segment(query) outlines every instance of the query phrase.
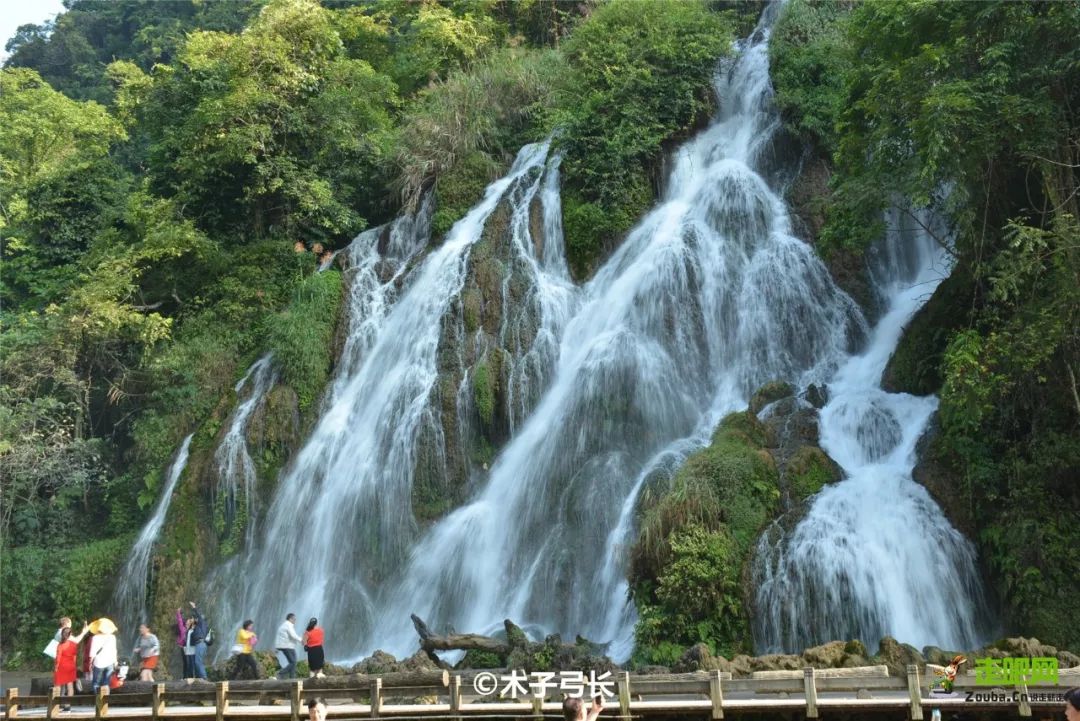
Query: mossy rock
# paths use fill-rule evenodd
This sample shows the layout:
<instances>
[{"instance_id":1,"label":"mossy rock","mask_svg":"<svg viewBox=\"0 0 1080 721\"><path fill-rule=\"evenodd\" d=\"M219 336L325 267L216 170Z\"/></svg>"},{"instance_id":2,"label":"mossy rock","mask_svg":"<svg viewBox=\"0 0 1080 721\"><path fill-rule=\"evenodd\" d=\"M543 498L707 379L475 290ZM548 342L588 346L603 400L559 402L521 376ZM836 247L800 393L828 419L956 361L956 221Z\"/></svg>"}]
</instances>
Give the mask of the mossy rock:
<instances>
[{"instance_id":1,"label":"mossy rock","mask_svg":"<svg viewBox=\"0 0 1080 721\"><path fill-rule=\"evenodd\" d=\"M730 413L722 419L716 437L742 437L746 443L758 449L771 447L775 445L775 439L771 430L750 411Z\"/></svg>"},{"instance_id":2,"label":"mossy rock","mask_svg":"<svg viewBox=\"0 0 1080 721\"><path fill-rule=\"evenodd\" d=\"M785 476L793 502L801 501L818 492L827 484L840 480L842 473L839 467L823 450L816 446L803 445L787 461Z\"/></svg>"},{"instance_id":3,"label":"mossy rock","mask_svg":"<svg viewBox=\"0 0 1080 721\"><path fill-rule=\"evenodd\" d=\"M776 463L762 444L768 442L768 430L751 412L731 413L720 425L709 446L690 456L672 480L670 490L645 502L638 538L631 552L631 585L641 614L635 631L640 651L635 654L636 662L677 665L686 648L704 639L712 649L731 655L750 649L749 610L743 579L756 537L778 511L780 494Z\"/></svg>"},{"instance_id":4,"label":"mossy rock","mask_svg":"<svg viewBox=\"0 0 1080 721\"><path fill-rule=\"evenodd\" d=\"M371 656L355 664L351 667L350 672L354 674L382 674L397 671L399 664L395 656L381 650L376 650Z\"/></svg>"},{"instance_id":5,"label":"mossy rock","mask_svg":"<svg viewBox=\"0 0 1080 721\"><path fill-rule=\"evenodd\" d=\"M974 284L967 268L959 267L940 284L927 302L912 318L906 327L894 352L887 363L882 379L882 387L889 392L903 392L915 395L930 395L940 390L943 380L941 365L944 353L950 339L956 331L966 326Z\"/></svg>"},{"instance_id":6,"label":"mossy rock","mask_svg":"<svg viewBox=\"0 0 1080 721\"><path fill-rule=\"evenodd\" d=\"M503 168L487 154L478 150L472 152L454 164L449 170L438 177L436 188L436 197L437 209L432 219L432 237L439 237L445 235L455 223L459 220L482 198L486 186L500 174Z\"/></svg>"},{"instance_id":7,"label":"mossy rock","mask_svg":"<svg viewBox=\"0 0 1080 721\"><path fill-rule=\"evenodd\" d=\"M473 401L483 427L490 429L493 423L495 413L496 391L495 385L497 380L487 362L481 361L472 370Z\"/></svg>"},{"instance_id":8,"label":"mossy rock","mask_svg":"<svg viewBox=\"0 0 1080 721\"><path fill-rule=\"evenodd\" d=\"M508 620L504 621L504 623L507 639L507 645L512 649L524 649L529 643L528 637L520 627Z\"/></svg>"},{"instance_id":9,"label":"mossy rock","mask_svg":"<svg viewBox=\"0 0 1080 721\"><path fill-rule=\"evenodd\" d=\"M481 293L478 288L469 286L462 291L462 306L464 327L467 332L472 333L476 331L480 326L483 298Z\"/></svg>"},{"instance_id":10,"label":"mossy rock","mask_svg":"<svg viewBox=\"0 0 1080 721\"><path fill-rule=\"evenodd\" d=\"M750 412L755 415L759 413L767 405L778 400L794 395L795 389L791 384L784 381L776 380L765 384L758 389L753 395L750 401L749 408Z\"/></svg>"},{"instance_id":11,"label":"mossy rock","mask_svg":"<svg viewBox=\"0 0 1080 721\"><path fill-rule=\"evenodd\" d=\"M505 658L497 653L475 649L470 649L456 666L457 669L486 669L503 668L505 663Z\"/></svg>"}]
</instances>

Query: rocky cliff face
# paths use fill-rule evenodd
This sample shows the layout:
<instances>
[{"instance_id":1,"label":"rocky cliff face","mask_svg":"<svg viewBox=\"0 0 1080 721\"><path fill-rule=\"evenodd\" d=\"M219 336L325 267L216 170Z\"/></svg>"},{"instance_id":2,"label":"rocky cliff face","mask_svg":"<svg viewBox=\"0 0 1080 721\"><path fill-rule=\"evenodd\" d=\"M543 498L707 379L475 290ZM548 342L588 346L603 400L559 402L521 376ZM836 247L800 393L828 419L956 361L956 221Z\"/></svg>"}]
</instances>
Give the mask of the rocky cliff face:
<instances>
[{"instance_id":1,"label":"rocky cliff face","mask_svg":"<svg viewBox=\"0 0 1080 721\"><path fill-rule=\"evenodd\" d=\"M506 193L488 218L481 235L467 258L464 285L441 320L437 359L438 380L433 389L428 422L424 425L418 447L413 495L413 513L421 524L439 517L463 501L516 428L532 410L550 378L558 341L545 324L557 319L545 318L544 299L540 297L538 267L549 261L555 274L565 274L556 195L542 190L556 187L557 167L551 166L532 175Z\"/></svg>"}]
</instances>

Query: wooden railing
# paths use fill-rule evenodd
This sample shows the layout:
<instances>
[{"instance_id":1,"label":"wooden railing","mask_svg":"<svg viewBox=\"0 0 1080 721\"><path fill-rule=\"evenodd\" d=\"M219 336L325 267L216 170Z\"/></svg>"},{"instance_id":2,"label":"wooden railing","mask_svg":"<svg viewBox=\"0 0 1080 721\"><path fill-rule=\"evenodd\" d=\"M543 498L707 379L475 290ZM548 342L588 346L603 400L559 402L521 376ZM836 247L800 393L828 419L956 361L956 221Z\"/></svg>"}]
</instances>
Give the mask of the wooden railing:
<instances>
[{"instance_id":1,"label":"wooden railing","mask_svg":"<svg viewBox=\"0 0 1080 721\"><path fill-rule=\"evenodd\" d=\"M532 719L561 715L562 693L557 687L540 696L507 700L475 693L472 684L478 672L450 675L444 672L433 674L434 682L426 685L393 685L376 676L363 686L328 688L318 681L305 688L304 682L242 682L153 684L148 692L130 691L61 697L56 687L46 696L20 696L16 688L7 690L4 718L67 718L234 719L306 719L308 696L327 699L329 718L462 719L475 716ZM626 719L651 715L690 714L721 720L728 714L770 711L799 711L809 719L820 718L823 711L894 711L916 721L924 720L924 706L946 709L1016 709L1021 717L1031 717L1033 706L1061 706L1060 696L1071 686L1080 685L1080 668L1059 670L1059 685L1021 686L1008 689L976 685L973 672L957 678L952 696L931 694L918 666L908 665L906 677L889 676L883 667L760 672L749 678L734 679L721 671L655 676L619 673L616 679L617 695L605 705L604 716ZM59 714L61 704L71 704L94 709Z\"/></svg>"}]
</instances>

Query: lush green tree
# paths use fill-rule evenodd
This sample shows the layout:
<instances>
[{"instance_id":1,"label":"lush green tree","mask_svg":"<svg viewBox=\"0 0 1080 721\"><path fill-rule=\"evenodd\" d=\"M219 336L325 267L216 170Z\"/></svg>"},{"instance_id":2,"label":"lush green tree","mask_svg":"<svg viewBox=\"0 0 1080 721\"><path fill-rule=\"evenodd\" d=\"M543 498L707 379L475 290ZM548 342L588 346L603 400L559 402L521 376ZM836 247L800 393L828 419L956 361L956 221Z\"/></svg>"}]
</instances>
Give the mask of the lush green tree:
<instances>
[{"instance_id":1,"label":"lush green tree","mask_svg":"<svg viewBox=\"0 0 1080 721\"><path fill-rule=\"evenodd\" d=\"M438 82L419 92L406 108L397 145L398 176L396 182L403 202L408 206L414 205L422 191L434 180L438 195L438 208L433 230L437 234L443 233L481 198L484 187L506 169L522 145L542 138L548 131L549 110L566 69L559 54L546 50L507 49L493 54L469 69L451 73L445 81Z\"/></svg>"},{"instance_id":2,"label":"lush green tree","mask_svg":"<svg viewBox=\"0 0 1080 721\"><path fill-rule=\"evenodd\" d=\"M39 303L56 299L73 277L73 265L98 231L105 227L127 189L124 174L108 156L111 146L126 137L123 128L98 103L74 101L50 88L35 71L19 68L0 71L0 147L0 231L3 262L0 266L0 295L6 303Z\"/></svg>"},{"instance_id":3,"label":"lush green tree","mask_svg":"<svg viewBox=\"0 0 1080 721\"><path fill-rule=\"evenodd\" d=\"M23 67L36 70L54 88L72 98L107 103L112 95L106 76L106 66L114 60L130 60L148 72L154 64L172 62L187 32L198 29L234 32L240 30L248 19L262 4L262 0L172 0L168 2L155 2L151 0L69 0L65 4L67 10L54 21L43 25L23 25L6 46L10 54L6 67Z\"/></svg>"},{"instance_id":4,"label":"lush green tree","mask_svg":"<svg viewBox=\"0 0 1080 721\"><path fill-rule=\"evenodd\" d=\"M773 31L769 46L771 73L776 91L775 101L790 128L805 141L819 145L827 157L835 153L837 136L835 125L846 103L846 71L853 61L848 37L844 24L851 9L851 4L829 1L794 0L786 6Z\"/></svg>"},{"instance_id":5,"label":"lush green tree","mask_svg":"<svg viewBox=\"0 0 1080 721\"><path fill-rule=\"evenodd\" d=\"M152 139L150 170L155 190L176 198L207 230L252 238L274 232L300 238L337 238L354 234L365 226L360 212L380 198L380 174L397 94L391 81L364 61L346 57L329 12L310 0L277 0L267 5L242 35L202 31L190 34L176 66L160 69L149 92L143 121Z\"/></svg>"}]
</instances>

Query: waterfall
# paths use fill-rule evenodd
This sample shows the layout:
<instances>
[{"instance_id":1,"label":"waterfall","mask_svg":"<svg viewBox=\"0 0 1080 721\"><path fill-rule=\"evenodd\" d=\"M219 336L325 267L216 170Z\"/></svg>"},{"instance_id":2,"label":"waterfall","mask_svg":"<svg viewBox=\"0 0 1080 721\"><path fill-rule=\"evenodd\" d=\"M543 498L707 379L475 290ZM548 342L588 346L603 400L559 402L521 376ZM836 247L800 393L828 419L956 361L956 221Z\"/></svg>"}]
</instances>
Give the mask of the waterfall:
<instances>
[{"instance_id":1,"label":"waterfall","mask_svg":"<svg viewBox=\"0 0 1080 721\"><path fill-rule=\"evenodd\" d=\"M609 654L621 660L630 654L635 613L626 596L626 557L637 494L646 481L672 472L689 453L705 444L723 413L743 407L756 386L776 377L802 384L827 379L865 329L854 303L836 287L809 247L794 237L785 205L754 168L778 124L769 102L766 23L717 77L717 91L725 106L711 126L678 151L664 197L588 283L562 335L553 380L535 408L493 464L487 482L470 501L439 522L414 546L408 564L378 602L376 628L359 650L410 654L417 642L407 614L414 611L433 628L489 633L510 617L535 635L555 632L609 642Z\"/></svg>"},{"instance_id":2,"label":"waterfall","mask_svg":"<svg viewBox=\"0 0 1080 721\"><path fill-rule=\"evenodd\" d=\"M378 633L372 626L373 590L400 568L418 529L411 511L411 494L419 443L426 427L439 426L438 368L446 349L439 344L445 334L464 336L465 329L447 319L457 315L471 249L482 239L488 219L499 208L506 209L521 272L532 277L528 285L540 289L559 288L560 303L536 303L540 315L534 340L521 346L519 364L534 363L555 322L542 316L571 301L560 253L530 231L530 210L547 199L558 159L549 159L547 142L523 147L508 175L489 186L481 203L454 225L440 245L421 253L430 239L430 204L386 227L361 233L349 248L348 340L313 432L282 475L259 537L249 544L245 555L220 567L210 583L213 609L223 626L249 616L262 628L273 628L288 611L317 616L328 629L328 647L335 658L358 652L362 635ZM544 219L553 214L543 207Z\"/></svg>"},{"instance_id":3,"label":"waterfall","mask_svg":"<svg viewBox=\"0 0 1080 721\"><path fill-rule=\"evenodd\" d=\"M510 617L534 636L556 633L607 642L609 656L622 661L631 654L636 611L627 597L627 560L639 492L647 484L664 484L690 453L704 446L724 414L745 408L752 392L767 380L784 379L800 387L831 380L834 398L823 419L826 446L850 474L872 466L898 470L934 401L878 398L873 411L861 412L846 388L872 390L858 358L883 355L883 319L865 355L852 355L867 339L866 321L808 246L794 236L787 208L770 181L774 134L781 124L771 102L767 45L776 3L714 80L722 108L708 128L676 150L662 197L585 286L575 287L567 277L559 219L558 160L544 143L524 147L507 175L488 186L483 199L436 245L429 244L431 206L358 236L348 250L348 339L312 434L281 476L271 505L246 550L213 573L211 602L222 627L250 616L260 628L274 628L287 611L318 617L327 630L327 650L333 660L355 659L381 648L398 656L412 655L418 643L408 615L415 612L437 631L491 632ZM499 356L506 443L490 464L466 464L465 502L427 527L412 514L419 469L449 485L453 457L474 431L479 364ZM497 235L509 242L508 254L486 270L502 310L476 320L476 295L467 298ZM860 597L850 605L858 610L873 603ZM915 485L898 476L892 486Z\"/></svg>"},{"instance_id":4,"label":"waterfall","mask_svg":"<svg viewBox=\"0 0 1080 721\"><path fill-rule=\"evenodd\" d=\"M113 596L112 607L116 609L120 626L126 632L134 633L138 624L148 619L147 590L150 580L153 547L164 525L174 491L187 464L190 444L194 434L190 434L182 442L166 473L166 483L153 514L144 526L127 559L119 576L119 583Z\"/></svg>"},{"instance_id":5,"label":"waterfall","mask_svg":"<svg viewBox=\"0 0 1080 721\"><path fill-rule=\"evenodd\" d=\"M240 401L233 413L228 430L215 452L214 458L218 480L213 498L218 534L228 533L225 543L234 547L240 544L240 539L234 536L242 526L245 538L249 543L255 526L253 513L255 497L256 469L247 446L246 434L251 417L261 405L277 377L271 362L272 356L267 354L255 362L237 383L234 389Z\"/></svg>"},{"instance_id":6,"label":"waterfall","mask_svg":"<svg viewBox=\"0 0 1080 721\"><path fill-rule=\"evenodd\" d=\"M843 468L846 479L820 492L799 524L789 533L778 527L763 535L756 553L757 612L754 621L755 644L760 652L793 651L829 640L858 638L873 649L885 634L919 647L932 644L952 648L975 648L986 638L990 616L972 544L953 528L924 488L912 480L916 444L937 404L937 398L884 392L879 385L886 363L899 342L903 328L950 270L946 253L928 231L932 221L928 215L916 224L894 210L888 219L890 229L878 250L872 273L887 310L874 329L867 349L847 359L828 384L830 399L820 413L821 445Z\"/></svg>"}]
</instances>

